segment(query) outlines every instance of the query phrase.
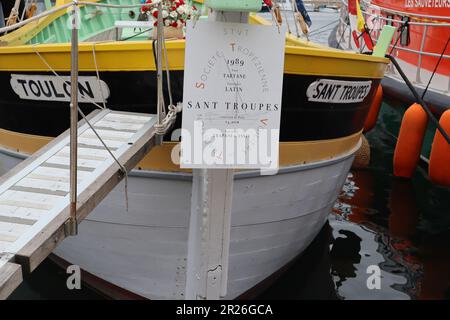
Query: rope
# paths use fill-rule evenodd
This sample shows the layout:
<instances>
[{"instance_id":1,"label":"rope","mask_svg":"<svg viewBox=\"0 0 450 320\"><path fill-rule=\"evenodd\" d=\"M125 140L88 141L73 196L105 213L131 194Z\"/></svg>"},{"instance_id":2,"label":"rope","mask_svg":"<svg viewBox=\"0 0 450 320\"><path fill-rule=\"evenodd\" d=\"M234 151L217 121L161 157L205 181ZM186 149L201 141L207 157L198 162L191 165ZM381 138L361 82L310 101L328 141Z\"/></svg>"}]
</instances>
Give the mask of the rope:
<instances>
[{"instance_id":1,"label":"rope","mask_svg":"<svg viewBox=\"0 0 450 320\"><path fill-rule=\"evenodd\" d=\"M124 175L125 181L125 191L124 189L125 195L125 199L126 209L127 213L129 211L128 198L128 173L126 169L118 160L103 140L87 118L79 106L77 107L78 111L86 122L108 152L116 163L117 163L120 168L120 169Z\"/></svg>"},{"instance_id":2,"label":"rope","mask_svg":"<svg viewBox=\"0 0 450 320\"><path fill-rule=\"evenodd\" d=\"M291 0L291 5L293 5L294 12L294 16L295 22L299 24L300 28L301 29L303 34L305 35L307 40L309 41L309 28L306 23L302 14L299 10L297 4L295 0ZM299 33L298 33L298 37L300 37ZM297 30L298 31L298 27Z\"/></svg>"},{"instance_id":3,"label":"rope","mask_svg":"<svg viewBox=\"0 0 450 320\"><path fill-rule=\"evenodd\" d=\"M436 72L445 52L450 41L450 37L449 37L439 58L436 64L432 74L422 95L422 99L423 99L427 92L430 84L431 84L432 79L433 79Z\"/></svg>"},{"instance_id":4,"label":"rope","mask_svg":"<svg viewBox=\"0 0 450 320\"><path fill-rule=\"evenodd\" d=\"M163 39L162 44L164 52L164 57L166 69L166 78L168 90L169 98L169 106L173 106L173 101L170 76L170 71L168 61L168 55L167 50L166 43L165 39Z\"/></svg>"},{"instance_id":5,"label":"rope","mask_svg":"<svg viewBox=\"0 0 450 320\"><path fill-rule=\"evenodd\" d=\"M103 91L100 80L99 72L97 63L95 47L96 45L96 43L94 41L92 49L93 55L94 64L96 69L96 73L98 85L100 90L101 96L102 97L103 109L106 109L106 104Z\"/></svg>"},{"instance_id":6,"label":"rope","mask_svg":"<svg viewBox=\"0 0 450 320\"><path fill-rule=\"evenodd\" d=\"M329 31L330 30L326 29L322 31L319 30L321 30L331 25L335 24L339 22L339 20L334 20L336 21L332 21L332 22L325 25L319 28L309 32L309 34L310 36L316 34L318 34ZM319 33L316 32L320 31Z\"/></svg>"},{"instance_id":7,"label":"rope","mask_svg":"<svg viewBox=\"0 0 450 320\"><path fill-rule=\"evenodd\" d=\"M281 31L280 28L281 26L275 14L274 10L274 6L273 6L269 8L272 18L272 21L275 21L276 25L278 29L278 33L282 32Z\"/></svg>"},{"instance_id":8,"label":"rope","mask_svg":"<svg viewBox=\"0 0 450 320\"><path fill-rule=\"evenodd\" d=\"M164 96L161 92L157 94L161 94L162 105L157 107L163 110L160 110L164 117L161 122L155 125L155 132L159 135L164 135L174 123L176 119L177 113L181 112L182 108L182 104L178 103L176 107L173 103L172 89L171 87L170 72L166 42L163 34L162 37L155 40L152 44L154 61L156 66L158 65L158 59L155 45L157 41L161 41L162 47L164 51L164 62L166 70L166 80L169 98L168 112L166 113L165 107Z\"/></svg>"},{"instance_id":9,"label":"rope","mask_svg":"<svg viewBox=\"0 0 450 320\"><path fill-rule=\"evenodd\" d=\"M23 8L22 14L20 20L21 21L23 21L25 16L26 10L28 6L30 0L26 0L24 6L24 10Z\"/></svg>"},{"instance_id":10,"label":"rope","mask_svg":"<svg viewBox=\"0 0 450 320\"><path fill-rule=\"evenodd\" d=\"M403 71L395 58L391 55L387 54L386 56L392 63L395 67L402 78L418 102L425 111L432 122L442 135L450 147L450 136L446 132L434 115L424 100L420 96L411 82Z\"/></svg>"},{"instance_id":11,"label":"rope","mask_svg":"<svg viewBox=\"0 0 450 320\"><path fill-rule=\"evenodd\" d=\"M343 30L340 38L338 42L337 41L336 49L339 49L341 43L344 38L345 34L345 32L348 30L346 29L350 26L347 24L346 23L344 30Z\"/></svg>"},{"instance_id":12,"label":"rope","mask_svg":"<svg viewBox=\"0 0 450 320\"><path fill-rule=\"evenodd\" d=\"M157 95L160 96L161 102L161 106L159 105L157 105L157 110L158 112L162 112L162 115L165 115L165 98L163 93L158 92ZM156 44L158 40L159 39L157 39L152 42L152 46L154 61L154 62L157 69L158 64L158 60L157 53Z\"/></svg>"},{"instance_id":13,"label":"rope","mask_svg":"<svg viewBox=\"0 0 450 320\"><path fill-rule=\"evenodd\" d=\"M119 41L126 41L136 37L152 30L152 28L150 28L135 34L126 38L118 40ZM108 40L108 42L113 42L113 40Z\"/></svg>"},{"instance_id":14,"label":"rope","mask_svg":"<svg viewBox=\"0 0 450 320\"><path fill-rule=\"evenodd\" d=\"M112 153L98 133L91 124L79 106L78 107L78 111L97 137L114 160L119 166L121 170L125 176L125 192L126 208L127 213L128 211L128 175L127 171L123 166ZM62 81L68 85L72 85L67 81L65 80L54 70L40 53L36 49L34 44L32 47L35 52L38 56L55 76ZM105 110L101 106L92 101L90 102L102 110Z\"/></svg>"},{"instance_id":15,"label":"rope","mask_svg":"<svg viewBox=\"0 0 450 320\"><path fill-rule=\"evenodd\" d=\"M294 0L291 0L292 16L293 14L294 23L296 31L297 37L300 38L300 34L299 29L297 18L295 14L295 11L296 5Z\"/></svg>"},{"instance_id":16,"label":"rope","mask_svg":"<svg viewBox=\"0 0 450 320\"><path fill-rule=\"evenodd\" d=\"M290 27L290 25L287 15L287 10L285 9L284 2L281 2L282 11L283 11L285 17L287 28L289 34L292 34Z\"/></svg>"},{"instance_id":17,"label":"rope","mask_svg":"<svg viewBox=\"0 0 450 320\"><path fill-rule=\"evenodd\" d=\"M155 132L159 135L165 135L168 130L175 122L178 113L182 111L182 104L178 102L177 106L171 105L168 106L168 112L160 124L155 124Z\"/></svg>"},{"instance_id":18,"label":"rope","mask_svg":"<svg viewBox=\"0 0 450 320\"><path fill-rule=\"evenodd\" d=\"M37 51L35 47L37 45L33 44L32 46L33 50L41 60L47 67L57 78L65 83L65 84L70 85L70 82L66 80L65 80L53 69L42 55ZM104 108L91 99L87 97L84 98L88 100L88 103L90 103L94 105L98 108L102 110Z\"/></svg>"}]
</instances>

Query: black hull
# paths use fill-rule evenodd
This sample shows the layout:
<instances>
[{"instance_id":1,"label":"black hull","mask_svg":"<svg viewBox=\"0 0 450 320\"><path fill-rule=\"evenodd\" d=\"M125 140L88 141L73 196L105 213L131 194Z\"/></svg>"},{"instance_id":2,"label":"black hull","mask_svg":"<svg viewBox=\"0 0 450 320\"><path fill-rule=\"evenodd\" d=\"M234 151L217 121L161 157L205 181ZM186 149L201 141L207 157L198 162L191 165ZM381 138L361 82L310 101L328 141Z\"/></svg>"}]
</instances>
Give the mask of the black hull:
<instances>
[{"instance_id":1,"label":"black hull","mask_svg":"<svg viewBox=\"0 0 450 320\"><path fill-rule=\"evenodd\" d=\"M321 103L308 101L306 94L308 86L313 82L319 79L331 79L357 81L365 81L369 79L341 78L284 74L280 140L285 141L300 141L323 140L344 137L359 132L362 128L373 97L380 80L374 79L369 93L363 101L358 103ZM12 131L43 136L57 136L69 127L69 102L23 100L13 91L10 84L11 74L37 74L41 75L45 73L5 72L0 72L0 86L2 90L0 97L0 128ZM110 95L107 101L107 107L114 110L148 113L156 113L156 75L154 71L145 71L127 72L101 72L100 78L106 82L110 90ZM183 71L171 71L171 77L172 89L174 102L182 101ZM79 104L86 113L94 110L94 106L87 104ZM95 76L95 72L81 72L80 76ZM176 128L180 127L182 117L178 117Z\"/></svg>"}]
</instances>

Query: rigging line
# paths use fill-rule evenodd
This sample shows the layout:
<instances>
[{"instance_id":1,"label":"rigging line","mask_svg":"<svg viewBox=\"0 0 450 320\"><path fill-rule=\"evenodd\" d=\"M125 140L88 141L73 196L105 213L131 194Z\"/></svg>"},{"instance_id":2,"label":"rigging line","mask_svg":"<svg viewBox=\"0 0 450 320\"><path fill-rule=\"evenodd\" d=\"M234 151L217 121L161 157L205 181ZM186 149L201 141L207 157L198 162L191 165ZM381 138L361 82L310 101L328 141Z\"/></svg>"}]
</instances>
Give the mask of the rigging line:
<instances>
[{"instance_id":1,"label":"rigging line","mask_svg":"<svg viewBox=\"0 0 450 320\"><path fill-rule=\"evenodd\" d=\"M337 41L336 49L339 49L341 42L343 39L345 35L345 31L346 32L349 25L347 24L346 23L344 30L343 30L340 38L338 42Z\"/></svg>"},{"instance_id":2,"label":"rigging line","mask_svg":"<svg viewBox=\"0 0 450 320\"><path fill-rule=\"evenodd\" d=\"M114 161L118 164L120 168L123 172L125 176L125 191L126 209L128 213L128 174L126 170L123 165L119 162L112 152L107 146L98 133L93 127L79 106L78 107L78 111L89 126L93 131L105 148L112 157ZM36 49L34 45L32 47L35 52L47 66L53 74L61 80L68 85L71 83L67 81L62 78L48 63L40 54ZM99 105L94 102L90 102L99 108L103 110L103 108Z\"/></svg>"},{"instance_id":3,"label":"rigging line","mask_svg":"<svg viewBox=\"0 0 450 320\"><path fill-rule=\"evenodd\" d=\"M274 5L270 8L269 9L272 17L272 21L274 21L278 29L278 33L280 33L280 25L281 27L280 23L279 23L274 11Z\"/></svg>"},{"instance_id":4,"label":"rigging line","mask_svg":"<svg viewBox=\"0 0 450 320\"><path fill-rule=\"evenodd\" d=\"M296 5L294 4L293 0L291 0L291 6L292 10L291 10L293 17L295 27L297 36L297 38L300 38L300 33L299 29L298 22L295 12Z\"/></svg>"},{"instance_id":5,"label":"rigging line","mask_svg":"<svg viewBox=\"0 0 450 320\"><path fill-rule=\"evenodd\" d=\"M106 104L102 86L101 83L98 67L96 56L96 53L95 48L96 44L94 41L92 48L94 64L95 64L97 80L101 95L102 99L103 107L103 109L106 109Z\"/></svg>"},{"instance_id":6,"label":"rigging line","mask_svg":"<svg viewBox=\"0 0 450 320\"><path fill-rule=\"evenodd\" d=\"M173 101L172 90L171 85L170 72L168 58L168 53L165 39L163 39L162 43L164 51L164 57L166 69L166 75L167 85L169 97L169 104L170 106L174 106Z\"/></svg>"},{"instance_id":7,"label":"rigging line","mask_svg":"<svg viewBox=\"0 0 450 320\"><path fill-rule=\"evenodd\" d=\"M422 99L423 99L427 92L432 80L433 80L434 76L437 71L439 65L444 55L448 45L450 41L450 37L449 37L439 58L436 64L432 74L422 95Z\"/></svg>"},{"instance_id":8,"label":"rigging line","mask_svg":"<svg viewBox=\"0 0 450 320\"><path fill-rule=\"evenodd\" d=\"M46 60L35 48L36 44L34 44L31 46L33 49L33 50L38 56L41 60L56 77L60 80L67 85L71 85L69 81L63 79L49 64ZM88 97L84 97L88 102L89 103L93 104L93 105L102 110L103 110L103 107L98 104L94 101Z\"/></svg>"},{"instance_id":9,"label":"rigging line","mask_svg":"<svg viewBox=\"0 0 450 320\"><path fill-rule=\"evenodd\" d=\"M129 208L128 203L128 173L126 169L119 161L115 156L95 129L87 118L86 116L79 106L77 106L78 111L79 113L83 118L102 144L113 159L118 165L120 169L124 175L125 181L125 193L126 209L127 213Z\"/></svg>"},{"instance_id":10,"label":"rigging line","mask_svg":"<svg viewBox=\"0 0 450 320\"><path fill-rule=\"evenodd\" d=\"M156 39L152 41L152 50L155 66L156 70L157 69L158 63L157 51L156 46L158 39ZM165 113L165 101L164 94L161 95L162 108L163 116L165 116L164 111ZM157 111L160 107L159 104L158 106L157 104ZM156 95L160 95L159 91Z\"/></svg>"},{"instance_id":11,"label":"rigging line","mask_svg":"<svg viewBox=\"0 0 450 320\"><path fill-rule=\"evenodd\" d=\"M332 22L325 25L317 29L310 31L309 35L310 34L311 35L329 26L339 22L339 18L338 20L332 21ZM328 31L327 29L326 31Z\"/></svg>"},{"instance_id":12,"label":"rigging line","mask_svg":"<svg viewBox=\"0 0 450 320\"><path fill-rule=\"evenodd\" d=\"M401 77L404 81L418 102L425 111L432 122L436 128L437 128L450 147L450 138L445 130L440 124L426 103L417 92L415 88L411 82L403 71L395 58L391 55L387 54L386 57L390 60L397 70Z\"/></svg>"},{"instance_id":13,"label":"rigging line","mask_svg":"<svg viewBox=\"0 0 450 320\"><path fill-rule=\"evenodd\" d=\"M145 30L128 37L123 39L118 40L120 41L126 41L143 34L152 30L154 29L152 28L150 28ZM109 40L107 41L113 42L113 40Z\"/></svg>"},{"instance_id":14,"label":"rigging line","mask_svg":"<svg viewBox=\"0 0 450 320\"><path fill-rule=\"evenodd\" d=\"M287 15L287 10L285 9L284 2L281 2L282 11L283 11L285 18L288 31L289 34L292 34L290 27L290 25Z\"/></svg>"},{"instance_id":15,"label":"rigging line","mask_svg":"<svg viewBox=\"0 0 450 320\"><path fill-rule=\"evenodd\" d=\"M25 14L27 7L29 3L29 0L25 0L24 6L20 20L21 21L25 20L24 19Z\"/></svg>"},{"instance_id":16,"label":"rigging line","mask_svg":"<svg viewBox=\"0 0 450 320\"><path fill-rule=\"evenodd\" d=\"M309 34L310 38L312 36L316 36L320 34L322 34L326 32L330 32L330 30L328 29L324 29L326 30L322 30L318 32L310 33Z\"/></svg>"}]
</instances>

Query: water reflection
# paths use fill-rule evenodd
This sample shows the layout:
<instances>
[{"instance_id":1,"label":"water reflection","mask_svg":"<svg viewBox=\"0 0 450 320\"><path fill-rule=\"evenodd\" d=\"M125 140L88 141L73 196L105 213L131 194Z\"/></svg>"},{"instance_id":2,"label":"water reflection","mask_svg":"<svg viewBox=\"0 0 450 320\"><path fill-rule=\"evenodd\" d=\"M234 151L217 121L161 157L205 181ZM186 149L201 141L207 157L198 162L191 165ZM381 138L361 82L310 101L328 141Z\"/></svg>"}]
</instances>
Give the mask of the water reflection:
<instances>
[{"instance_id":1,"label":"water reflection","mask_svg":"<svg viewBox=\"0 0 450 320\"><path fill-rule=\"evenodd\" d=\"M327 225L293 268L262 296L265 298L298 299L450 299L450 189L432 185L428 179L424 169L419 169L412 180L399 179L392 176L392 159L394 143L378 126L368 137L372 147L372 162L368 169L352 171L348 178ZM367 285L368 268L372 266L378 266L381 273L381 289L369 289Z\"/></svg>"},{"instance_id":2,"label":"water reflection","mask_svg":"<svg viewBox=\"0 0 450 320\"><path fill-rule=\"evenodd\" d=\"M343 282L350 278L355 278L357 269L356 267L361 261L361 257L360 253L361 249L361 243L362 239L354 233L348 230L339 230L338 232L339 236L332 243L332 248L330 254L333 263L331 267L331 274L337 279L335 282L337 291L342 286Z\"/></svg>"},{"instance_id":3,"label":"water reflection","mask_svg":"<svg viewBox=\"0 0 450 320\"><path fill-rule=\"evenodd\" d=\"M448 289L450 281L450 234L445 220L450 212L442 211L441 228L436 228L437 221L430 221L430 216L422 214L422 209L417 200L427 194L418 194L413 181L381 175L375 170L369 170L355 171L349 178L335 209L336 216L330 220L336 234L351 230L356 234L350 236L355 240L339 244L344 248L338 250L343 253L347 248L349 257L343 274L333 265L337 263L341 264L342 258L334 259L332 269L339 296L344 298L391 299L442 299L448 297ZM364 289L364 280L369 276L363 271L370 265L378 265L382 271L382 288L378 291ZM355 261L356 255L349 253L355 250L356 245L361 245L362 262ZM356 273L350 273L348 268L356 263ZM351 283L343 284L343 280L349 282L348 278L355 278ZM434 204L429 201L427 210ZM439 217L433 214L433 219Z\"/></svg>"}]
</instances>

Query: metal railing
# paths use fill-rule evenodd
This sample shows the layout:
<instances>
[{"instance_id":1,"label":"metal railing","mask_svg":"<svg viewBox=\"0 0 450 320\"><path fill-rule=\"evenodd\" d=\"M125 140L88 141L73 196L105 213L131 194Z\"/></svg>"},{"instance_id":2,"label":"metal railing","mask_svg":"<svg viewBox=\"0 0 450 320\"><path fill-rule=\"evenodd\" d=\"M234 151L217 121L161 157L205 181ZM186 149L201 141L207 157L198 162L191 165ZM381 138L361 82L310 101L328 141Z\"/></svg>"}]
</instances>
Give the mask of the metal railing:
<instances>
[{"instance_id":1,"label":"metal railing","mask_svg":"<svg viewBox=\"0 0 450 320\"><path fill-rule=\"evenodd\" d=\"M373 5L368 1L362 0L365 6L362 12L367 21L367 17L374 18L373 24L377 24L380 26L371 30L371 34L377 36L381 30L382 26L378 21L384 21L390 24L395 25L400 29L406 23L411 26L420 26L424 28L420 42L420 47L418 50L409 48L395 44L390 44L390 48L396 52L401 51L416 54L418 59L417 62L415 74L415 82L419 84L423 84L422 79L422 64L424 56L441 58L441 53L431 52L425 50L426 37L430 28L450 28L450 21L450 17L438 17L436 16L402 12L399 11ZM398 15L412 18L408 22L389 17L385 17L379 14L368 12L367 9L371 9L376 10L394 15ZM348 6L347 0L342 0L342 10L339 18L342 25L347 25L348 21L345 19ZM348 41L348 49L352 49L352 38L349 34ZM443 54L441 59L446 60L450 60L450 55ZM450 78L449 76L447 91L450 92ZM433 21L434 19L448 20L449 22ZM394 69L391 69L391 72L395 73Z\"/></svg>"}]
</instances>

